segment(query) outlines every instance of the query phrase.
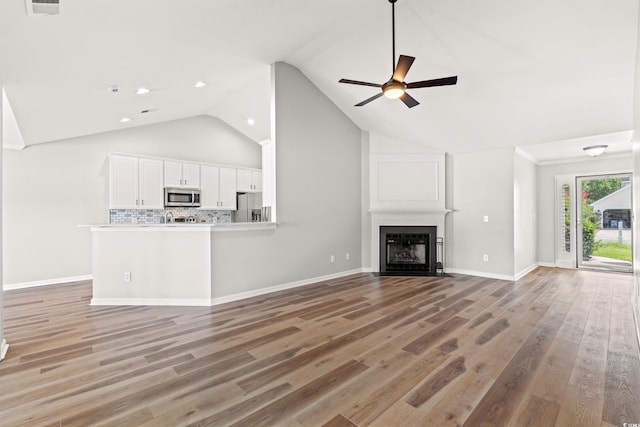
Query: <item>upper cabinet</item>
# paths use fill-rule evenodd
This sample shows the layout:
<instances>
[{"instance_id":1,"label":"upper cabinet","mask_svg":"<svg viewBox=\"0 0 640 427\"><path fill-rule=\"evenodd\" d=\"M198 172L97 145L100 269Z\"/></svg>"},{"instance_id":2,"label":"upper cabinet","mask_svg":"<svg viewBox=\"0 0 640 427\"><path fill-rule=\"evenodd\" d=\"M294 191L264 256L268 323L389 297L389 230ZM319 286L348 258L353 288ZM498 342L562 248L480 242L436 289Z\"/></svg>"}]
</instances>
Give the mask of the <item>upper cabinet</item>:
<instances>
[{"instance_id":1,"label":"upper cabinet","mask_svg":"<svg viewBox=\"0 0 640 427\"><path fill-rule=\"evenodd\" d=\"M262 192L262 175L261 170L253 169L237 169L237 192Z\"/></svg>"},{"instance_id":2,"label":"upper cabinet","mask_svg":"<svg viewBox=\"0 0 640 427\"><path fill-rule=\"evenodd\" d=\"M164 183L165 187L194 188L199 188L200 184L200 165L196 163L191 163L172 161L164 161Z\"/></svg>"},{"instance_id":3,"label":"upper cabinet","mask_svg":"<svg viewBox=\"0 0 640 427\"><path fill-rule=\"evenodd\" d=\"M163 184L163 162L159 160L140 158L132 156L112 155L109 162L109 169L110 199L109 203L110 209L164 209Z\"/></svg>"},{"instance_id":4,"label":"upper cabinet","mask_svg":"<svg viewBox=\"0 0 640 427\"><path fill-rule=\"evenodd\" d=\"M236 169L206 165L201 165L201 182L200 186L201 192L201 208L207 209L226 210L237 210L236 191Z\"/></svg>"}]
</instances>

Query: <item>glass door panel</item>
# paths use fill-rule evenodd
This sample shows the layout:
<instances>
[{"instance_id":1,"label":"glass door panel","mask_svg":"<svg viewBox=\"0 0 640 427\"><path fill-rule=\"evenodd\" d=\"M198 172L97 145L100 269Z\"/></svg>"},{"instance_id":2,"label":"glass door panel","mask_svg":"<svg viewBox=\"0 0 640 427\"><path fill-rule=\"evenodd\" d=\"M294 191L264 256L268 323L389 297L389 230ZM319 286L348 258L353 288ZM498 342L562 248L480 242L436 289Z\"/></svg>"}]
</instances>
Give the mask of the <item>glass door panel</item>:
<instances>
[{"instance_id":1,"label":"glass door panel","mask_svg":"<svg viewBox=\"0 0 640 427\"><path fill-rule=\"evenodd\" d=\"M579 190L576 195L577 253L577 261L578 267L622 272L632 272L632 238L631 215L632 199L631 174L619 174L617 175L585 176L576 178L576 188Z\"/></svg>"}]
</instances>

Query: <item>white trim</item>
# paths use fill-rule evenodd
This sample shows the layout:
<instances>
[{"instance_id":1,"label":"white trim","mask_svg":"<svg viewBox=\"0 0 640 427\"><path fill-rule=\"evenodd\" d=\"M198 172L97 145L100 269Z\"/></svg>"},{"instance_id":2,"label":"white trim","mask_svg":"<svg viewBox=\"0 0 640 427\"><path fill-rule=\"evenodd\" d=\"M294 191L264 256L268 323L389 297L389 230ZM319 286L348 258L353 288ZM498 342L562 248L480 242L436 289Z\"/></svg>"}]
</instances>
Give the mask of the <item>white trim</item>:
<instances>
[{"instance_id":1,"label":"white trim","mask_svg":"<svg viewBox=\"0 0 640 427\"><path fill-rule=\"evenodd\" d=\"M311 278L265 288L230 295L211 299L210 305L217 305L244 299L282 290L294 288L318 283L323 281L330 280L347 276L364 272L362 268Z\"/></svg>"},{"instance_id":2,"label":"white trim","mask_svg":"<svg viewBox=\"0 0 640 427\"><path fill-rule=\"evenodd\" d=\"M469 270L453 268L445 268L445 273L451 273L467 275L482 277L495 279L500 280L512 281L516 281L515 276L511 276L507 275L490 273L486 272Z\"/></svg>"},{"instance_id":3,"label":"white trim","mask_svg":"<svg viewBox=\"0 0 640 427\"><path fill-rule=\"evenodd\" d=\"M90 305L95 306L103 305L120 306L210 306L210 299L191 299L169 298L92 298Z\"/></svg>"},{"instance_id":4,"label":"white trim","mask_svg":"<svg viewBox=\"0 0 640 427\"><path fill-rule=\"evenodd\" d=\"M583 156L551 160L547 160L539 161L536 165L543 166L561 164L565 164L585 162L592 161L608 159L624 158L628 158L631 153L631 151L627 152L606 153L596 158L587 156Z\"/></svg>"},{"instance_id":5,"label":"white trim","mask_svg":"<svg viewBox=\"0 0 640 427\"><path fill-rule=\"evenodd\" d=\"M524 269L515 275L515 279L516 281L521 279L534 270L539 267L539 263L535 263Z\"/></svg>"},{"instance_id":6,"label":"white trim","mask_svg":"<svg viewBox=\"0 0 640 427\"><path fill-rule=\"evenodd\" d=\"M62 277L64 278L48 279L35 281L14 283L8 284L4 284L3 289L6 290L11 290L29 288L33 287L49 285L83 281L92 280L94 276L90 275L81 275L83 276Z\"/></svg>"},{"instance_id":7,"label":"white trim","mask_svg":"<svg viewBox=\"0 0 640 427\"><path fill-rule=\"evenodd\" d=\"M536 165L539 165L539 163L537 159L536 159L531 155L530 154L519 147L515 147L514 152L514 153L519 155L532 163Z\"/></svg>"},{"instance_id":8,"label":"white trim","mask_svg":"<svg viewBox=\"0 0 640 427\"><path fill-rule=\"evenodd\" d=\"M9 347L8 343L7 343L6 339L3 339L1 344L0 345L0 361L4 359Z\"/></svg>"},{"instance_id":9,"label":"white trim","mask_svg":"<svg viewBox=\"0 0 640 427\"><path fill-rule=\"evenodd\" d=\"M557 267L556 263L550 262L537 262L538 266L544 267L555 268Z\"/></svg>"}]
</instances>

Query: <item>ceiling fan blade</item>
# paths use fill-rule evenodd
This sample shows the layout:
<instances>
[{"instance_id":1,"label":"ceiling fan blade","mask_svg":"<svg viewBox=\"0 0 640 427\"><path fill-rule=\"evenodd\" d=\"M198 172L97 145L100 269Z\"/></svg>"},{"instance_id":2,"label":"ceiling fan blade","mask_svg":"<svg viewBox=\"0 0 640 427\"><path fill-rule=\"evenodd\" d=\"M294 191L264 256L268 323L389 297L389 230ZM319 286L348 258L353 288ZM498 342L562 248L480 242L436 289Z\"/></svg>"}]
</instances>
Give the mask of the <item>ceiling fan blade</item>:
<instances>
[{"instance_id":1,"label":"ceiling fan blade","mask_svg":"<svg viewBox=\"0 0 640 427\"><path fill-rule=\"evenodd\" d=\"M376 99L382 96L384 94L381 92L377 94L355 105L356 106L363 106Z\"/></svg>"},{"instance_id":2,"label":"ceiling fan blade","mask_svg":"<svg viewBox=\"0 0 640 427\"><path fill-rule=\"evenodd\" d=\"M457 82L457 76L453 76L449 77L442 78L429 80L407 83L406 87L409 89L418 88L440 86L451 85L455 85Z\"/></svg>"},{"instance_id":3,"label":"ceiling fan blade","mask_svg":"<svg viewBox=\"0 0 640 427\"><path fill-rule=\"evenodd\" d=\"M398 98L403 102L404 102L407 107L410 108L415 107L413 106L419 105L419 102L408 94L409 93L405 92Z\"/></svg>"},{"instance_id":4,"label":"ceiling fan blade","mask_svg":"<svg viewBox=\"0 0 640 427\"><path fill-rule=\"evenodd\" d=\"M367 86L376 87L382 87L382 84L373 83L358 81L346 79L340 79L339 82L342 83L350 84Z\"/></svg>"},{"instance_id":5,"label":"ceiling fan blade","mask_svg":"<svg viewBox=\"0 0 640 427\"><path fill-rule=\"evenodd\" d=\"M399 59L392 77L392 79L400 82L404 82L405 77L413 63L415 59L415 57L400 55Z\"/></svg>"}]
</instances>

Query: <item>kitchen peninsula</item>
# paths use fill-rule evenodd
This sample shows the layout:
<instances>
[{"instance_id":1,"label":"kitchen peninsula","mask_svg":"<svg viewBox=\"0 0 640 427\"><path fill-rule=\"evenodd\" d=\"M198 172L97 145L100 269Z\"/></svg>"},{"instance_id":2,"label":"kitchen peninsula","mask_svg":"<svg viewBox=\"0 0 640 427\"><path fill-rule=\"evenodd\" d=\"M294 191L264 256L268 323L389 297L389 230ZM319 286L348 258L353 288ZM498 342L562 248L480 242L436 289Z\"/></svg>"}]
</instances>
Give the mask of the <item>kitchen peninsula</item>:
<instances>
[{"instance_id":1,"label":"kitchen peninsula","mask_svg":"<svg viewBox=\"0 0 640 427\"><path fill-rule=\"evenodd\" d=\"M127 153L109 153L109 224L88 225L92 234L92 260L93 292L92 305L189 305L208 306L215 302L214 294L220 295L220 288L214 282L221 269L219 262L227 248L219 244L223 239L219 233L229 233L232 239L258 238L272 234L277 225L271 221L271 209L262 205L262 170L229 165L203 163L179 159L160 158Z\"/></svg>"},{"instance_id":2,"label":"kitchen peninsula","mask_svg":"<svg viewBox=\"0 0 640 427\"><path fill-rule=\"evenodd\" d=\"M245 231L260 231L271 234L277 226L274 222L252 222L254 223L188 224L118 224L90 225L92 237L93 305L174 305L207 306L212 305L213 288L217 285L212 281L212 259L216 254L212 253L213 241L219 233L241 233Z\"/></svg>"}]
</instances>

